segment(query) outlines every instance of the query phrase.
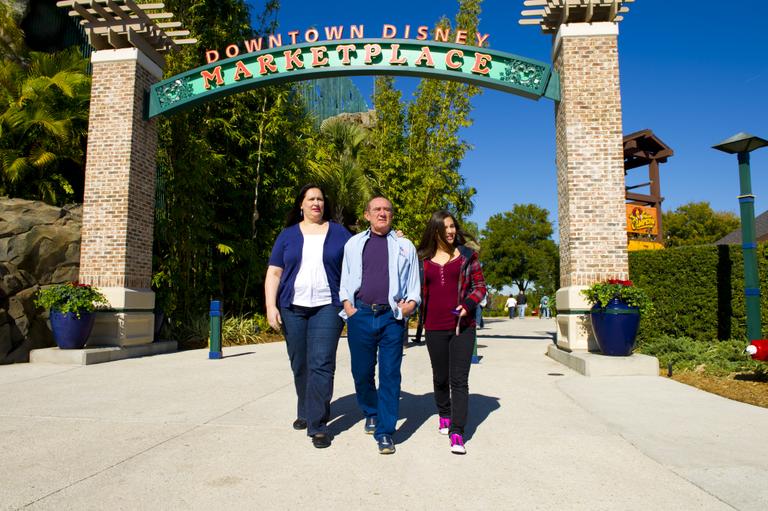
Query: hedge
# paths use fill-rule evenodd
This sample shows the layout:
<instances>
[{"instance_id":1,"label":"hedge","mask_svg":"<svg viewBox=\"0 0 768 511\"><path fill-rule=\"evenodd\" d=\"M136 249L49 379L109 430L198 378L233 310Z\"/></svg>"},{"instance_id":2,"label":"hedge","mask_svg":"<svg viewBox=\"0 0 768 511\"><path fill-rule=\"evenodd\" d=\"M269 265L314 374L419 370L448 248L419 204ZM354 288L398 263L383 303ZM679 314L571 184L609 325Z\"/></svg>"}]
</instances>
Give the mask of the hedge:
<instances>
[{"instance_id":1,"label":"hedge","mask_svg":"<svg viewBox=\"0 0 768 511\"><path fill-rule=\"evenodd\" d=\"M703 341L734 339L746 339L746 328L742 249L740 245L686 246L653 251L642 251L630 252L629 257L630 278L649 293L654 303L655 312L652 316L641 318L639 340L655 339L662 336L685 337ZM762 338L768 338L768 243L760 243L757 248L761 295Z\"/></svg>"}]
</instances>

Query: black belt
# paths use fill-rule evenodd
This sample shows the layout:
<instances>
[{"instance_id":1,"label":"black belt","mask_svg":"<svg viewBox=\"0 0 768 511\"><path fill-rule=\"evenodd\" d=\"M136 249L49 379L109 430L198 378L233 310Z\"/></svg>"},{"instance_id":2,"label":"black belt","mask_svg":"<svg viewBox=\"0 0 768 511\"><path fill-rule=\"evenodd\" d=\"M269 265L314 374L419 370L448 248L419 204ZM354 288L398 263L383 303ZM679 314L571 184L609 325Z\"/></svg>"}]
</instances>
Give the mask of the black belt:
<instances>
[{"instance_id":1,"label":"black belt","mask_svg":"<svg viewBox=\"0 0 768 511\"><path fill-rule=\"evenodd\" d=\"M391 306L388 304L368 304L359 300L357 300L354 307L370 310L375 314L380 314L387 311L391 311Z\"/></svg>"}]
</instances>

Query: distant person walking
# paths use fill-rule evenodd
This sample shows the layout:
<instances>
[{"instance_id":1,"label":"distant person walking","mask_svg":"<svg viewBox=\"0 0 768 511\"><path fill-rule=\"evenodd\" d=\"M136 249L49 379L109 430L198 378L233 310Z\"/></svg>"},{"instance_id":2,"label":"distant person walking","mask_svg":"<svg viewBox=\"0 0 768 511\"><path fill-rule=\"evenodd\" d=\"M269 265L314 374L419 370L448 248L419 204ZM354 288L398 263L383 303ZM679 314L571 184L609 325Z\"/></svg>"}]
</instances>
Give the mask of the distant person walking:
<instances>
[{"instance_id":1,"label":"distant person walking","mask_svg":"<svg viewBox=\"0 0 768 511\"><path fill-rule=\"evenodd\" d=\"M453 215L447 211L438 211L433 214L427 225L418 249L418 256L422 259L423 271L421 315L424 319L424 326L433 375L434 395L439 417L438 431L449 436L451 453L465 454L464 435L468 410L468 379L473 352L476 332L475 312L480 309L480 303L485 299L486 287L477 253L466 246L466 235L461 229Z\"/></svg>"},{"instance_id":2,"label":"distant person walking","mask_svg":"<svg viewBox=\"0 0 768 511\"><path fill-rule=\"evenodd\" d=\"M483 310L487 304L487 300L488 296L486 294L476 308L476 312L475 319L478 329L484 328Z\"/></svg>"},{"instance_id":3,"label":"distant person walking","mask_svg":"<svg viewBox=\"0 0 768 511\"><path fill-rule=\"evenodd\" d=\"M265 297L268 322L271 327L284 333L297 396L297 415L292 428L299 430L306 429L316 449L331 446L331 437L327 430L333 390L337 347L344 321L338 316L342 308L339 296L340 277L344 246L351 235L343 226L330 220L331 205L327 203L324 191L318 185L308 184L301 189L288 216L286 228L279 234L273 247L265 280Z\"/></svg>"},{"instance_id":4,"label":"distant person walking","mask_svg":"<svg viewBox=\"0 0 768 511\"><path fill-rule=\"evenodd\" d=\"M516 299L517 301L517 306L518 314L520 319L524 319L525 315L525 312L527 304L527 298L524 292L521 290Z\"/></svg>"},{"instance_id":5,"label":"distant person walking","mask_svg":"<svg viewBox=\"0 0 768 511\"><path fill-rule=\"evenodd\" d=\"M549 296L545 295L541 297L539 307L539 317L540 319L545 317L549 318L551 317L550 313L549 304Z\"/></svg>"},{"instance_id":6,"label":"distant person walking","mask_svg":"<svg viewBox=\"0 0 768 511\"><path fill-rule=\"evenodd\" d=\"M514 296L510 294L505 303L505 307L508 311L509 319L513 319L516 311L517 301Z\"/></svg>"}]
</instances>

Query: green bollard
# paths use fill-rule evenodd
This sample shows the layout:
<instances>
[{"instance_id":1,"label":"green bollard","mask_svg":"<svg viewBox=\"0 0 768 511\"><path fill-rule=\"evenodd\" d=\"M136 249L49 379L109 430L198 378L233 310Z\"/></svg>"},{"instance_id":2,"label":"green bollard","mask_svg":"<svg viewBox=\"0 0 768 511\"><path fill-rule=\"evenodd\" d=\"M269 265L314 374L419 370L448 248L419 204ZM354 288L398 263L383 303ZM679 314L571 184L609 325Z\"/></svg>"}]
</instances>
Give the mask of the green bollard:
<instances>
[{"instance_id":1,"label":"green bollard","mask_svg":"<svg viewBox=\"0 0 768 511\"><path fill-rule=\"evenodd\" d=\"M209 348L209 359L222 359L221 334L221 321L222 315L221 306L221 302L217 300L212 300L210 304L210 313Z\"/></svg>"}]
</instances>

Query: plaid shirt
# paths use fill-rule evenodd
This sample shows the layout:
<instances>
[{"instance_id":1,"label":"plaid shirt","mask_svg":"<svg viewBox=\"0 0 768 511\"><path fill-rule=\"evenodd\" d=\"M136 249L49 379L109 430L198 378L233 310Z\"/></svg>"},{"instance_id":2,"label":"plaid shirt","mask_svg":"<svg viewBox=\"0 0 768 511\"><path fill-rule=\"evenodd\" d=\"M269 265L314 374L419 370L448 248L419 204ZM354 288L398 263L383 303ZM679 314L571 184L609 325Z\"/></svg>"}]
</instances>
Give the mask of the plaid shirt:
<instances>
[{"instance_id":1,"label":"plaid shirt","mask_svg":"<svg viewBox=\"0 0 768 511\"><path fill-rule=\"evenodd\" d=\"M462 305L468 313L462 320L462 328L475 326L475 310L486 295L487 290L477 252L476 252L463 245L458 247L462 261L459 277L458 292L459 301L457 305ZM428 306L429 296L424 277L426 259L421 264L420 271L422 294L422 300L419 311L419 324L421 327L425 323Z\"/></svg>"}]
</instances>

